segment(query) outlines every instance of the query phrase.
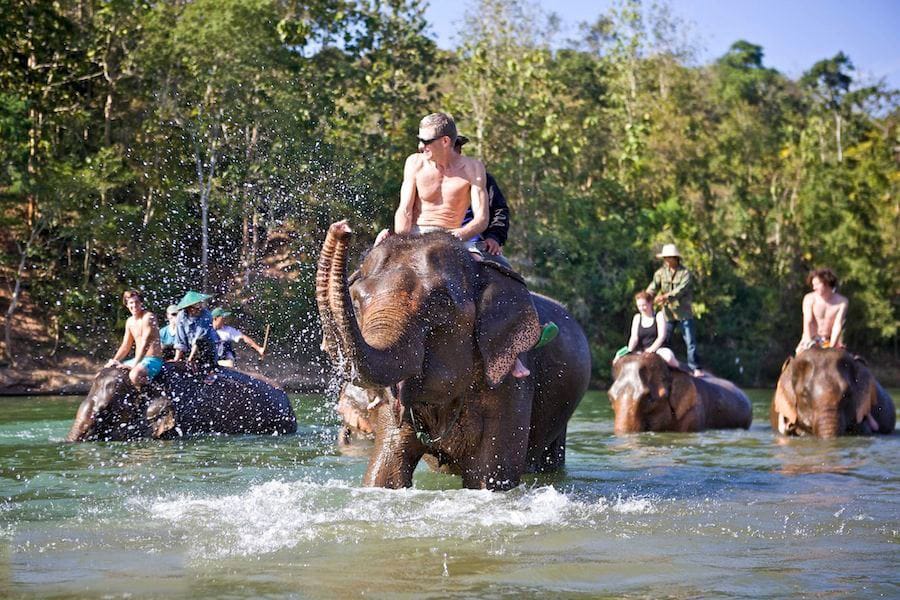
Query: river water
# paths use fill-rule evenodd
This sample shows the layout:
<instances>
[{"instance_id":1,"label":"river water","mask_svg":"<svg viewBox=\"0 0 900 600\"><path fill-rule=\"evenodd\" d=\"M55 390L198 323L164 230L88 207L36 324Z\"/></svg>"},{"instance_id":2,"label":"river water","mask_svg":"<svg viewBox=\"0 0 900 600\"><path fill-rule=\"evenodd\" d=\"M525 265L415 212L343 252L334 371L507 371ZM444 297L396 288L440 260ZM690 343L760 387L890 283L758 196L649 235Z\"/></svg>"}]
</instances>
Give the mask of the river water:
<instances>
[{"instance_id":1,"label":"river water","mask_svg":"<svg viewBox=\"0 0 900 600\"><path fill-rule=\"evenodd\" d=\"M671 598L900 597L900 435L866 438L776 440L767 422L769 391L753 391L754 423L749 431L613 436L611 409L604 393L592 392L585 398L570 424L566 470L553 476L528 477L525 484L508 493L461 490L458 478L418 468L413 489L396 491L360 488L366 453L342 454L336 448L337 419L321 397L294 396L300 426L298 435L275 437L213 437L167 442L63 444L79 398L0 398L0 597L106 598L417 598L582 597Z\"/></svg>"}]
</instances>

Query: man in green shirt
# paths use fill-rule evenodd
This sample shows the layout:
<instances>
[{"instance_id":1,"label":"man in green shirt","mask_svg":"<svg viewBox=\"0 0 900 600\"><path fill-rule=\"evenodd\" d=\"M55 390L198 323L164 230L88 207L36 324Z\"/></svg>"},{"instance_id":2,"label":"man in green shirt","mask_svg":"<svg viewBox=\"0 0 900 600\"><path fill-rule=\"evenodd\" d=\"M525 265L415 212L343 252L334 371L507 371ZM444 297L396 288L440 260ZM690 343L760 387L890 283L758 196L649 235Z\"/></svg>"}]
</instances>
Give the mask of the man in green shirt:
<instances>
[{"instance_id":1,"label":"man in green shirt","mask_svg":"<svg viewBox=\"0 0 900 600\"><path fill-rule=\"evenodd\" d=\"M691 303L692 299L692 278L690 273L681 263L681 257L675 244L665 244L661 253L657 254L657 258L662 258L665 264L654 273L653 280L645 291L655 296L654 303L664 309L669 340L674 329L680 327L687 350L688 367L692 370L694 376L699 377L705 375L700 367L696 349L696 340Z\"/></svg>"}]
</instances>

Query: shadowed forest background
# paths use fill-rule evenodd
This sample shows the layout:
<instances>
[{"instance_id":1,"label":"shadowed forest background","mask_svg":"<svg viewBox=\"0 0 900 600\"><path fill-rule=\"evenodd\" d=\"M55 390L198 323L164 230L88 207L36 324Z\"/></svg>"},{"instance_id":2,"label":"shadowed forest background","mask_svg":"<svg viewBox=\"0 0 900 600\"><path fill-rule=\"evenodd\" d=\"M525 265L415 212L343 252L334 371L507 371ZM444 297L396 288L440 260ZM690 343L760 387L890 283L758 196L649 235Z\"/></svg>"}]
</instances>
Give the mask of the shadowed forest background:
<instances>
[{"instance_id":1,"label":"shadowed forest background","mask_svg":"<svg viewBox=\"0 0 900 600\"><path fill-rule=\"evenodd\" d=\"M405 157L415 150L416 123L427 113L442 110L455 115L460 132L473 139L465 153L482 158L509 200L512 226L505 252L533 289L564 301L592 340L595 379L608 382L611 355L627 341L633 294L650 281L662 243L676 242L696 278L695 307L703 365L744 385L770 385L800 337L800 303L811 267L831 266L851 304L845 342L879 368L897 368L900 312L900 113L897 93L878 82L856 80L851 56L825 56L795 80L765 66L765 49L740 39L711 65L697 65L690 30L666 9L626 1L582 28L579 39L561 39L553 18L518 0L482 0L468 16L455 51L441 51L430 38L419 0L0 1L0 294L5 362L83 352L107 359L116 349L127 313L120 300L123 289L137 287L158 316L188 289L203 289L239 313L238 326L254 335L271 323L271 352L293 361L318 361L320 333L313 295L315 260L328 223L347 216L363 249L393 219ZM23 330L25 312L40 319L40 332Z\"/></svg>"}]
</instances>

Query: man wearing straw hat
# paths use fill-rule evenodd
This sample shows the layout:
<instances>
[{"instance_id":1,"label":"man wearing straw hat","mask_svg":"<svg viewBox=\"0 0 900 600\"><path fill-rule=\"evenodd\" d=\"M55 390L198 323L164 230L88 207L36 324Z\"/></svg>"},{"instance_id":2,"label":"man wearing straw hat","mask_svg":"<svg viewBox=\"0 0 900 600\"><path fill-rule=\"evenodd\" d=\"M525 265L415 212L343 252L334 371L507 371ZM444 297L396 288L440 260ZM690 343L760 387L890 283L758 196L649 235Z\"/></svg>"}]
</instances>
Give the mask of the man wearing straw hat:
<instances>
[{"instance_id":1,"label":"man wearing straw hat","mask_svg":"<svg viewBox=\"0 0 900 600\"><path fill-rule=\"evenodd\" d=\"M655 295L654 304L659 305L664 309L669 339L675 327L680 327L687 350L687 363L694 376L700 377L704 375L699 365L696 347L696 337L693 325L692 303L692 275L681 263L681 256L675 244L665 244L661 252L655 256L663 259L664 265L656 271L651 282L646 289L649 294Z\"/></svg>"},{"instance_id":2,"label":"man wearing straw hat","mask_svg":"<svg viewBox=\"0 0 900 600\"><path fill-rule=\"evenodd\" d=\"M189 362L196 360L204 366L210 366L215 364L217 357L217 348L219 339L213 326L211 313L203 304L213 296L193 291L188 291L176 307L180 311L176 323L175 360L180 360L184 358Z\"/></svg>"}]
</instances>

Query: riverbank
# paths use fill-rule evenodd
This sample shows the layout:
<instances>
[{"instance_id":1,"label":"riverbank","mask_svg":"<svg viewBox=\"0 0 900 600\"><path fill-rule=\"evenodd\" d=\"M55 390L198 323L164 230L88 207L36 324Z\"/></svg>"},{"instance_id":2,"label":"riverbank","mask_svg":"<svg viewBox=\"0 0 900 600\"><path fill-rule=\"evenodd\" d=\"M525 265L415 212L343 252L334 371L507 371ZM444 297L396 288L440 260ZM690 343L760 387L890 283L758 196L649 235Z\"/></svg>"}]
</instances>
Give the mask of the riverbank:
<instances>
[{"instance_id":1,"label":"riverbank","mask_svg":"<svg viewBox=\"0 0 900 600\"><path fill-rule=\"evenodd\" d=\"M105 361L98 361L88 356L71 354L51 357L27 357L17 358L15 365L0 362L0 396L59 395L81 395L86 394L96 373L102 368ZM259 361L251 357L244 363L238 365L238 369L251 375L268 381L289 392L309 393L320 392L325 389L330 377L330 369L317 364L303 363L271 357Z\"/></svg>"}]
</instances>

